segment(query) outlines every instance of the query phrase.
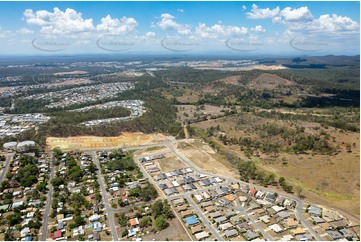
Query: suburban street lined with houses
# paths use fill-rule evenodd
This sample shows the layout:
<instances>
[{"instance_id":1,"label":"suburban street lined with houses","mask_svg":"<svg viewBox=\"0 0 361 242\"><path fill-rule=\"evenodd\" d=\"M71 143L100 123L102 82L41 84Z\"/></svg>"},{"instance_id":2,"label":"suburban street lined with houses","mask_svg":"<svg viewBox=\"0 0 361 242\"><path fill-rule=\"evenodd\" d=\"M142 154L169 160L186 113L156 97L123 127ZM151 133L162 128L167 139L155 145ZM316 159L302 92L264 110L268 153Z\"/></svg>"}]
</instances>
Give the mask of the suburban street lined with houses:
<instances>
[{"instance_id":1,"label":"suburban street lined with houses","mask_svg":"<svg viewBox=\"0 0 361 242\"><path fill-rule=\"evenodd\" d=\"M215 239L220 241L240 235L239 230L247 240L264 239L269 241L282 239L287 240L294 236L298 239L314 239L319 241L326 240L329 233L321 232L313 221L317 213L313 210L321 209L312 205L306 206L300 198L271 189L237 180L224 176L203 171L177 148L178 144L184 140L158 142L140 146L124 147L123 151L142 151L141 155L137 154L132 158L145 180L149 182L158 192L160 198L168 200L178 220L191 240ZM94 176L99 184L101 209L104 213L104 222L103 227L104 231L108 231L113 241L121 240L125 236L119 232L122 228L118 222L119 213L142 207L151 207L154 201L132 203L120 208L114 205L108 176L104 164L108 164L97 150L88 150L80 156L81 163L84 168L83 162L93 162L96 168ZM48 186L46 203L43 209L43 219L39 237L42 241L49 240L49 233L53 239L54 221L49 216L54 205L54 188L52 182ZM159 164L156 168L152 160L161 160L166 157L161 153L144 156L148 151L160 149L167 154L168 162L173 162L176 167L185 167L180 169L165 171L161 172ZM54 152L44 153L41 157L47 157L50 174L49 180L53 181L55 177L64 172L65 167L57 165L56 170ZM10 169L15 153L9 153L6 157L0 177L1 183ZM297 227L287 227L284 222L289 220L298 223ZM65 153L62 157L60 162L65 162L69 154ZM231 222L233 217L237 217L241 224ZM280 202L276 202L276 197L284 199ZM270 219L275 219L270 226ZM281 223L285 228L284 230L280 227ZM276 211L272 213L266 212L271 210ZM291 236L290 228L294 229ZM184 180L182 184L177 183ZM308 217L309 212L313 214ZM95 212L94 216L98 216Z\"/></svg>"}]
</instances>

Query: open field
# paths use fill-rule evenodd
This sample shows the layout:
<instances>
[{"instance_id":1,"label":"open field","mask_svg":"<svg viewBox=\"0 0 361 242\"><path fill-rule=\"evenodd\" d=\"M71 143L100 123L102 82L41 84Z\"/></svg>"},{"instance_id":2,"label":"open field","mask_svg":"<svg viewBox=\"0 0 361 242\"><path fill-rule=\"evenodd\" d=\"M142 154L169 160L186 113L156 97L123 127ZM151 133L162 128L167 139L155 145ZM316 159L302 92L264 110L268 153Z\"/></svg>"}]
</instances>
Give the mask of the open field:
<instances>
[{"instance_id":1,"label":"open field","mask_svg":"<svg viewBox=\"0 0 361 242\"><path fill-rule=\"evenodd\" d=\"M46 140L46 149L51 150L57 147L65 151L72 150L83 150L106 149L112 149L125 147L132 146L138 146L150 144L150 143L166 141L172 138L159 134L146 134L139 132L132 133L130 132L123 132L120 136L110 137L84 136L69 137L65 138L53 137L48 137Z\"/></svg>"},{"instance_id":2,"label":"open field","mask_svg":"<svg viewBox=\"0 0 361 242\"><path fill-rule=\"evenodd\" d=\"M184 142L178 143L177 149L189 159L197 166L203 171L223 176L227 176L231 178L238 179L239 175L235 169L233 169L231 165L227 163L223 157L215 152L206 144L200 141L196 140L196 141Z\"/></svg>"},{"instance_id":3,"label":"open field","mask_svg":"<svg viewBox=\"0 0 361 242\"><path fill-rule=\"evenodd\" d=\"M306 133L317 135L319 131L314 129L317 127L333 136L336 141L329 141L332 145L341 147L341 152L336 155L324 155L308 153L308 154L297 154L281 152L278 158L272 158L263 154L259 158L253 157L254 160L264 169L275 174L279 177L284 176L294 187L299 186L303 188L303 194L306 200L318 204L323 204L329 207L334 208L354 218L355 222L359 219L360 195L360 168L359 159L360 161L359 133L346 131L342 132L331 127L324 129L317 123L297 121L297 123L305 128ZM263 120L258 118L252 121L252 117L244 117L246 122L238 122L243 119L232 119L232 117L216 119L194 124L190 126L205 129L210 127L220 125L222 132L226 134L230 137L258 137L255 133L250 131L247 127L251 124L258 125L264 122ZM239 145L225 145L216 138L212 138L220 145L223 146L225 150L232 151L232 154L237 154L241 158L244 154L240 149ZM345 148L345 143L352 144L352 152L347 152ZM289 121L277 120L280 125L285 125ZM326 113L318 114L314 113L313 115L329 115ZM283 160L287 160L287 164L283 164Z\"/></svg>"},{"instance_id":4,"label":"open field","mask_svg":"<svg viewBox=\"0 0 361 242\"><path fill-rule=\"evenodd\" d=\"M189 241L191 240L181 224L177 218L173 218L169 223L169 227L155 234L153 234L142 236L143 241L150 241L154 240L159 241L163 241L167 240L172 241Z\"/></svg>"},{"instance_id":5,"label":"open field","mask_svg":"<svg viewBox=\"0 0 361 242\"><path fill-rule=\"evenodd\" d=\"M180 122L184 122L186 120L190 120L196 117L197 116L205 116L203 115L212 116L217 116L224 115L224 112L220 112L223 110L229 110L229 108L224 108L217 106L210 105L206 105L202 106L205 108L201 109L196 107L198 106L192 105L176 105L178 111L177 114L178 119Z\"/></svg>"}]
</instances>

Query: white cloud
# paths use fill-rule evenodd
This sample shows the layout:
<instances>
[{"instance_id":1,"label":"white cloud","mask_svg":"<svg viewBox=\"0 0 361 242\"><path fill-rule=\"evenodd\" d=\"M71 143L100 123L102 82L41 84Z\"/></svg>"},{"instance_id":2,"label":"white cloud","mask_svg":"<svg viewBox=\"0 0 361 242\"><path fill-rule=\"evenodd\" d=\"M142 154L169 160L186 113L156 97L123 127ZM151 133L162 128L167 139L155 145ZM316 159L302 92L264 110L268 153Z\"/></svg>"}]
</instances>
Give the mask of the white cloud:
<instances>
[{"instance_id":1,"label":"white cloud","mask_svg":"<svg viewBox=\"0 0 361 242\"><path fill-rule=\"evenodd\" d=\"M146 32L145 35L147 38L153 38L157 35L153 32Z\"/></svg>"},{"instance_id":2,"label":"white cloud","mask_svg":"<svg viewBox=\"0 0 361 242\"><path fill-rule=\"evenodd\" d=\"M250 29L251 31L258 32L266 32L266 31L263 27L262 25L259 25L255 26L256 27Z\"/></svg>"},{"instance_id":3,"label":"white cloud","mask_svg":"<svg viewBox=\"0 0 361 242\"><path fill-rule=\"evenodd\" d=\"M167 13L165 13L160 16L161 20L155 24L162 29L167 31L170 30L175 30L180 34L184 35L188 35L191 33L191 29L190 31L191 26L189 25L183 24L179 24L174 21L175 17Z\"/></svg>"},{"instance_id":4,"label":"white cloud","mask_svg":"<svg viewBox=\"0 0 361 242\"><path fill-rule=\"evenodd\" d=\"M335 14L329 15L331 14L324 14L326 15L321 15L319 18L314 20L313 23L309 26L309 30L310 29L318 31L339 32L359 32L359 28L360 28L359 24L355 21L348 17L339 16Z\"/></svg>"},{"instance_id":5,"label":"white cloud","mask_svg":"<svg viewBox=\"0 0 361 242\"><path fill-rule=\"evenodd\" d=\"M102 33L119 34L123 34L133 32L138 25L138 22L133 18L122 17L121 19L115 18L113 18L109 15L105 16L107 17L101 19L101 23L96 26L96 30Z\"/></svg>"},{"instance_id":6,"label":"white cloud","mask_svg":"<svg viewBox=\"0 0 361 242\"><path fill-rule=\"evenodd\" d=\"M313 19L313 17L311 13L308 8L309 7L302 7L294 9L293 9L289 7L285 7L280 13L280 14L284 19L286 21L309 21Z\"/></svg>"},{"instance_id":7,"label":"white cloud","mask_svg":"<svg viewBox=\"0 0 361 242\"><path fill-rule=\"evenodd\" d=\"M246 10L247 8L244 4L242 7L243 10Z\"/></svg>"},{"instance_id":8,"label":"white cloud","mask_svg":"<svg viewBox=\"0 0 361 242\"><path fill-rule=\"evenodd\" d=\"M262 19L273 18L277 16L280 12L280 8L278 7L275 8L271 10L270 8L260 8L255 4L253 4L252 7L251 12L247 12L246 14L249 19Z\"/></svg>"},{"instance_id":9,"label":"white cloud","mask_svg":"<svg viewBox=\"0 0 361 242\"><path fill-rule=\"evenodd\" d=\"M9 37L12 33L11 31L5 30L1 27L0 28L0 38L5 38Z\"/></svg>"},{"instance_id":10,"label":"white cloud","mask_svg":"<svg viewBox=\"0 0 361 242\"><path fill-rule=\"evenodd\" d=\"M17 32L21 34L31 34L35 32L31 30L29 30L29 29L24 27L24 28L19 29Z\"/></svg>"},{"instance_id":11,"label":"white cloud","mask_svg":"<svg viewBox=\"0 0 361 242\"><path fill-rule=\"evenodd\" d=\"M178 12L183 13L184 13L184 10L182 9L177 9Z\"/></svg>"},{"instance_id":12,"label":"white cloud","mask_svg":"<svg viewBox=\"0 0 361 242\"><path fill-rule=\"evenodd\" d=\"M31 9L26 9L24 12L24 16L27 24L41 26L41 33L53 35L60 35L69 37L73 34L86 33L94 30L93 21L92 19L83 19L82 14L77 12L73 9L67 8L64 13L58 8L54 8L52 12L44 10L40 10L35 12Z\"/></svg>"},{"instance_id":13,"label":"white cloud","mask_svg":"<svg viewBox=\"0 0 361 242\"><path fill-rule=\"evenodd\" d=\"M277 7L273 9L267 8L260 8L255 4L253 4L252 7L251 12L247 12L246 14L249 19L266 19L271 18L274 23L283 21L286 22L305 21L309 21L313 19L312 13L310 11L307 6L293 9L294 8L288 7L287 7L281 10L277 5Z\"/></svg>"},{"instance_id":14,"label":"white cloud","mask_svg":"<svg viewBox=\"0 0 361 242\"><path fill-rule=\"evenodd\" d=\"M248 29L244 27L234 26L229 26L223 25L220 21L219 23L212 26L208 26L204 23L198 23L200 24L196 27L195 34L200 37L208 39L225 38L234 36L238 36L247 34L248 30Z\"/></svg>"},{"instance_id":15,"label":"white cloud","mask_svg":"<svg viewBox=\"0 0 361 242\"><path fill-rule=\"evenodd\" d=\"M291 22L287 24L287 31L290 33L300 33L304 34L309 35L321 34L331 36L342 36L346 37L346 35L351 34L358 34L360 28L359 24L355 21L348 17L339 16L335 14L329 15L331 14L325 14L316 19L309 22L293 23Z\"/></svg>"}]
</instances>

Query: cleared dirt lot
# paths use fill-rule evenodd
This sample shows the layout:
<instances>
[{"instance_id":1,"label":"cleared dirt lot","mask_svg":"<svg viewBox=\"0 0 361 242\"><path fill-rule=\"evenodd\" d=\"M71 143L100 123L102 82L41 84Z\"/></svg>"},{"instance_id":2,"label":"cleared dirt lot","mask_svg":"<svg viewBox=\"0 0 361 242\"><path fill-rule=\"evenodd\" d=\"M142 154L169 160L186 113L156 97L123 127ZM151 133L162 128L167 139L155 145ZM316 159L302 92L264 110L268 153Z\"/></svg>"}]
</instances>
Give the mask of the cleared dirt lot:
<instances>
[{"instance_id":1,"label":"cleared dirt lot","mask_svg":"<svg viewBox=\"0 0 361 242\"><path fill-rule=\"evenodd\" d=\"M167 157L162 159L156 160L154 162L160 169L163 172L167 172L172 171L178 169L185 168L187 167L184 163L179 160L174 156L169 157L169 155L167 155Z\"/></svg>"},{"instance_id":2,"label":"cleared dirt lot","mask_svg":"<svg viewBox=\"0 0 361 242\"><path fill-rule=\"evenodd\" d=\"M139 132L132 133L130 132L123 132L120 136L110 137L84 136L69 137L65 138L55 137L48 137L46 140L46 149L51 150L57 147L65 151L72 150L81 150L104 149L112 149L125 147L130 146L139 146L157 142L161 142L169 140L173 140L174 138L160 134L146 134Z\"/></svg>"},{"instance_id":3,"label":"cleared dirt lot","mask_svg":"<svg viewBox=\"0 0 361 242\"><path fill-rule=\"evenodd\" d=\"M147 235L142 237L143 242L144 241L150 241L154 240L159 241L163 241L167 240L174 241L191 241L191 239L187 234L183 227L180 223L178 219L174 218L176 219L172 219L169 223L169 227L155 234Z\"/></svg>"},{"instance_id":4,"label":"cleared dirt lot","mask_svg":"<svg viewBox=\"0 0 361 242\"><path fill-rule=\"evenodd\" d=\"M77 70L76 71L64 72L59 72L52 74L56 76L67 75L74 75L85 74L89 73L87 71Z\"/></svg>"},{"instance_id":5,"label":"cleared dirt lot","mask_svg":"<svg viewBox=\"0 0 361 242\"><path fill-rule=\"evenodd\" d=\"M196 141L184 142L178 143L177 149L203 171L223 176L229 176L227 177L238 179L238 175L237 171L233 169L231 165L227 164L223 157L216 153L206 144L200 141L196 140Z\"/></svg>"}]
</instances>

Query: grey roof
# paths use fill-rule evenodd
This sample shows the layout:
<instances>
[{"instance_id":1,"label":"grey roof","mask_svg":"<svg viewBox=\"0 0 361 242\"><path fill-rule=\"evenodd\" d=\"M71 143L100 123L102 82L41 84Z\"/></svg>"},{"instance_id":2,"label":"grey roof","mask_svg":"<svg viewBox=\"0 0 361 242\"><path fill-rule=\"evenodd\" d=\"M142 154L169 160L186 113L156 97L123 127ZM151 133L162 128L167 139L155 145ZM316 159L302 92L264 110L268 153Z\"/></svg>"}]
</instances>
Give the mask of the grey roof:
<instances>
[{"instance_id":1,"label":"grey roof","mask_svg":"<svg viewBox=\"0 0 361 242\"><path fill-rule=\"evenodd\" d=\"M317 216L311 216L311 217L316 223L320 223L324 222L324 219L321 218Z\"/></svg>"},{"instance_id":2,"label":"grey roof","mask_svg":"<svg viewBox=\"0 0 361 242\"><path fill-rule=\"evenodd\" d=\"M231 230L226 230L225 233L226 237L238 236L236 235L238 235L238 231L235 229L229 229Z\"/></svg>"},{"instance_id":3,"label":"grey roof","mask_svg":"<svg viewBox=\"0 0 361 242\"><path fill-rule=\"evenodd\" d=\"M174 193L179 193L177 189L175 188L171 188L171 191Z\"/></svg>"},{"instance_id":4,"label":"grey roof","mask_svg":"<svg viewBox=\"0 0 361 242\"><path fill-rule=\"evenodd\" d=\"M328 230L327 232L332 239L335 240L343 238L343 237L338 231Z\"/></svg>"},{"instance_id":5,"label":"grey roof","mask_svg":"<svg viewBox=\"0 0 361 242\"><path fill-rule=\"evenodd\" d=\"M167 188L168 189L164 189L164 192L167 194L165 195L170 195L174 193L171 189Z\"/></svg>"},{"instance_id":6,"label":"grey roof","mask_svg":"<svg viewBox=\"0 0 361 242\"><path fill-rule=\"evenodd\" d=\"M356 238L356 236L354 232L352 230L348 229L341 229L340 232L344 237L349 238Z\"/></svg>"},{"instance_id":7,"label":"grey roof","mask_svg":"<svg viewBox=\"0 0 361 242\"><path fill-rule=\"evenodd\" d=\"M316 215L319 215L320 217L322 210L322 209L318 207L314 206L311 205L308 209L308 213Z\"/></svg>"},{"instance_id":8,"label":"grey roof","mask_svg":"<svg viewBox=\"0 0 361 242\"><path fill-rule=\"evenodd\" d=\"M288 212L284 211L281 211L277 213L278 216L282 218L286 218L290 217L290 214Z\"/></svg>"},{"instance_id":9,"label":"grey roof","mask_svg":"<svg viewBox=\"0 0 361 242\"><path fill-rule=\"evenodd\" d=\"M160 188L163 190L168 188L169 187L165 184L159 184Z\"/></svg>"},{"instance_id":10,"label":"grey roof","mask_svg":"<svg viewBox=\"0 0 361 242\"><path fill-rule=\"evenodd\" d=\"M246 222L242 222L244 223L241 223L237 225L239 227L237 228L248 230L250 227L248 223Z\"/></svg>"},{"instance_id":11,"label":"grey roof","mask_svg":"<svg viewBox=\"0 0 361 242\"><path fill-rule=\"evenodd\" d=\"M302 241L309 241L313 239L307 234L302 234L300 235L296 235L297 240Z\"/></svg>"},{"instance_id":12,"label":"grey roof","mask_svg":"<svg viewBox=\"0 0 361 242\"><path fill-rule=\"evenodd\" d=\"M266 200L271 201L271 202L275 201L276 197L277 196L273 193L270 193L266 195Z\"/></svg>"},{"instance_id":13,"label":"grey roof","mask_svg":"<svg viewBox=\"0 0 361 242\"><path fill-rule=\"evenodd\" d=\"M221 223L227 221L227 218L224 216L220 216L222 217L218 217L213 220L217 223Z\"/></svg>"},{"instance_id":14,"label":"grey roof","mask_svg":"<svg viewBox=\"0 0 361 242\"><path fill-rule=\"evenodd\" d=\"M256 232L251 230L247 230L246 234L245 232L245 236L248 240L252 240L255 239L259 237L259 234Z\"/></svg>"}]
</instances>

